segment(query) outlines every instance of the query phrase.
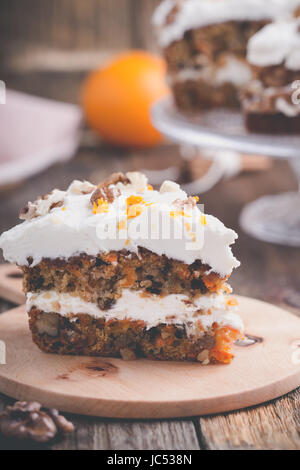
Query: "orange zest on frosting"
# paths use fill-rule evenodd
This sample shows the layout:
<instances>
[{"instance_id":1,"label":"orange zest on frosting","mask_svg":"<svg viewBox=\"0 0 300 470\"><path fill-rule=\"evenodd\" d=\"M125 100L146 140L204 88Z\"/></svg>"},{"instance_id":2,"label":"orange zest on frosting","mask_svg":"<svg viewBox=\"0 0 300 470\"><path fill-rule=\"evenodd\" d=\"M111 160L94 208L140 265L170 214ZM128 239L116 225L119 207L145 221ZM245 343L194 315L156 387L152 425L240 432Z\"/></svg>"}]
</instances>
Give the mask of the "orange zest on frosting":
<instances>
[{"instance_id":1,"label":"orange zest on frosting","mask_svg":"<svg viewBox=\"0 0 300 470\"><path fill-rule=\"evenodd\" d=\"M133 195L127 198L127 217L130 219L138 216L142 213L144 209L143 205L147 205L146 204L144 200L141 196L137 196Z\"/></svg>"},{"instance_id":2,"label":"orange zest on frosting","mask_svg":"<svg viewBox=\"0 0 300 470\"><path fill-rule=\"evenodd\" d=\"M201 214L199 220L202 225L207 225L207 223L206 216L203 214Z\"/></svg>"},{"instance_id":3,"label":"orange zest on frosting","mask_svg":"<svg viewBox=\"0 0 300 470\"><path fill-rule=\"evenodd\" d=\"M179 217L180 216L182 211L170 211L170 217L175 218L175 217Z\"/></svg>"},{"instance_id":4,"label":"orange zest on frosting","mask_svg":"<svg viewBox=\"0 0 300 470\"><path fill-rule=\"evenodd\" d=\"M196 233L195 232L191 232L190 235L191 238L193 242L196 242Z\"/></svg>"},{"instance_id":5,"label":"orange zest on frosting","mask_svg":"<svg viewBox=\"0 0 300 470\"><path fill-rule=\"evenodd\" d=\"M146 202L144 200L141 196L132 195L127 198L127 206L133 205L135 204L142 203Z\"/></svg>"},{"instance_id":6,"label":"orange zest on frosting","mask_svg":"<svg viewBox=\"0 0 300 470\"><path fill-rule=\"evenodd\" d=\"M126 229L127 225L126 220L122 219L124 220L120 220L118 224L118 230Z\"/></svg>"},{"instance_id":7,"label":"orange zest on frosting","mask_svg":"<svg viewBox=\"0 0 300 470\"><path fill-rule=\"evenodd\" d=\"M138 216L142 213L144 209L142 205L138 204L134 204L136 205L129 206L127 209L127 215L129 219L134 218Z\"/></svg>"},{"instance_id":8,"label":"orange zest on frosting","mask_svg":"<svg viewBox=\"0 0 300 470\"><path fill-rule=\"evenodd\" d=\"M93 214L106 213L110 210L109 209L108 203L105 199L101 198L94 202L93 205Z\"/></svg>"},{"instance_id":9,"label":"orange zest on frosting","mask_svg":"<svg viewBox=\"0 0 300 470\"><path fill-rule=\"evenodd\" d=\"M153 185L152 187L149 183L147 186L147 188L149 191L153 191Z\"/></svg>"},{"instance_id":10,"label":"orange zest on frosting","mask_svg":"<svg viewBox=\"0 0 300 470\"><path fill-rule=\"evenodd\" d=\"M174 210L176 211L170 211L170 217L174 218L182 216L187 217L192 217L191 215L186 213L186 212L178 210Z\"/></svg>"}]
</instances>

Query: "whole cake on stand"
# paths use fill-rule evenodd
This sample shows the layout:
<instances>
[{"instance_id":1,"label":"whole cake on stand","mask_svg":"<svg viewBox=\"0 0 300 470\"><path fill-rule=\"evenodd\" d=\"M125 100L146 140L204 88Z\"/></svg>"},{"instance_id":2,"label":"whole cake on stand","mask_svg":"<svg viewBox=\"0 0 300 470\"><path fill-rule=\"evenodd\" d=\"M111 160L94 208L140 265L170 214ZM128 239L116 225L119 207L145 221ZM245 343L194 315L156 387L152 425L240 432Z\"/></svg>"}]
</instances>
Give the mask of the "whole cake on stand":
<instances>
[{"instance_id":1,"label":"whole cake on stand","mask_svg":"<svg viewBox=\"0 0 300 470\"><path fill-rule=\"evenodd\" d=\"M292 20L276 22L268 25L250 39L247 50L247 60L252 65L253 73L253 80L246 86L241 94L243 108L246 118L246 124L250 132L282 134L300 134L300 18Z\"/></svg>"},{"instance_id":2,"label":"whole cake on stand","mask_svg":"<svg viewBox=\"0 0 300 470\"><path fill-rule=\"evenodd\" d=\"M186 111L193 111L221 106L234 107L239 107L238 91L251 80L252 72L246 57L247 45L250 38L267 24L278 18L284 18L292 15L300 5L300 0L182 0L164 0L153 15L153 23L156 30L159 44L167 61L168 71L168 80L171 86L176 103L179 108Z\"/></svg>"},{"instance_id":3,"label":"whole cake on stand","mask_svg":"<svg viewBox=\"0 0 300 470\"><path fill-rule=\"evenodd\" d=\"M294 0L186 0L182 1L164 0L156 11L153 20L159 42L168 65L168 77L173 93L174 103L167 99L154 106L152 116L153 123L163 134L179 143L204 148L223 149L287 159L298 178L300 188L300 114L299 91L300 87L299 22L300 0ZM243 228L254 237L267 241L300 247L300 216L299 212L300 194L295 192L260 199L246 206L241 215L240 221Z\"/></svg>"}]
</instances>

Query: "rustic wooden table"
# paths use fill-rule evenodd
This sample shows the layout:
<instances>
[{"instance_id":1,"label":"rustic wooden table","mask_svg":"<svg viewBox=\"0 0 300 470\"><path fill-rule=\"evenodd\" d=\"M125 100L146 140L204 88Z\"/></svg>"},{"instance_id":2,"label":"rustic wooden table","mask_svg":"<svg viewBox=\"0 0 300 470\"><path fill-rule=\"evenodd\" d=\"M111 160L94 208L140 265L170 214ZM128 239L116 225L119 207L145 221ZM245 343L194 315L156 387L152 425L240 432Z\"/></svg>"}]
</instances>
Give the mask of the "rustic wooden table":
<instances>
[{"instance_id":1,"label":"rustic wooden table","mask_svg":"<svg viewBox=\"0 0 300 470\"><path fill-rule=\"evenodd\" d=\"M1 41L0 45L1 77L9 87L52 98L76 103L81 80L87 71L96 66L111 53L124 48L141 47L155 50L156 45L152 35L150 17L159 0L121 0L92 0L88 2L80 0L25 0L11 0L2 4L3 10L0 19ZM296 391L274 402L248 410L223 415L176 420L152 421L119 421L75 416L71 417L77 428L75 433L49 447L53 449L279 449L300 449L300 392ZM242 262L242 266L233 274L231 283L237 293L265 300L291 309L296 314L300 314L300 250L270 245L253 240L240 231L238 225L238 214L244 204L262 195L296 188L296 182L285 163L278 163L267 173L242 175L228 182L223 182L201 198L207 209L241 234L234 251ZM73 178L91 178L96 181L112 171L145 168L151 156L151 164L158 166L160 162L173 161L173 150L168 148L145 152L126 152L104 148L90 148L86 146L81 149L75 159L63 166L58 165L16 187L0 192L0 233L16 223L19 209L28 201L56 186L64 189ZM19 443L0 440L0 449L21 447ZM4 311L14 306L0 299L0 311ZM0 396L0 410L11 400L7 397Z\"/></svg>"},{"instance_id":2,"label":"rustic wooden table","mask_svg":"<svg viewBox=\"0 0 300 470\"><path fill-rule=\"evenodd\" d=\"M76 432L46 447L53 449L106 449L110 450L129 449L167 449L171 450L216 449L300 449L300 389L280 399L251 409L215 416L153 421L123 421L77 416L70 417L76 426ZM207 211L217 216L226 224L239 232L239 238L234 252L243 264L233 275L231 283L236 293L258 298L284 307L300 315L300 250L267 244L255 240L242 233L238 225L238 216L244 204L262 195L296 188L296 183L285 162L277 162L270 171L257 174L243 174L229 181L222 181L213 190L200 197ZM171 146L165 146L151 151L129 152L109 148L102 146L94 147L83 146L72 161L63 165L57 165L15 187L4 190L0 193L0 232L16 223L18 211L28 200L32 200L38 193L42 194L55 187L65 188L73 178L90 178L95 181L114 171L166 165L170 162L178 162L177 150ZM0 449L28 447L42 448L38 445L22 445L16 441L10 442L0 439ZM0 410L11 401L7 396L0 396ZM4 311L14 306L0 299L0 311Z\"/></svg>"}]
</instances>

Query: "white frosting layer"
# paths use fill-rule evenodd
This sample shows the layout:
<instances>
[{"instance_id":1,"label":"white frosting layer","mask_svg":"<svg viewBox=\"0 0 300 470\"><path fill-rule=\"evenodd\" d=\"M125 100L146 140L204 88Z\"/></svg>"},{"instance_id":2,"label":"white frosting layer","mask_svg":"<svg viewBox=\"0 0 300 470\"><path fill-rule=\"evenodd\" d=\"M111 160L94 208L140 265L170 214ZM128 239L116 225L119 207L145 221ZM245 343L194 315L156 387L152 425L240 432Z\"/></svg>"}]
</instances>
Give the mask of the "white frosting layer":
<instances>
[{"instance_id":1,"label":"white frosting layer","mask_svg":"<svg viewBox=\"0 0 300 470\"><path fill-rule=\"evenodd\" d=\"M27 293L27 311L34 307L45 312L55 312L66 317L72 314L86 314L96 318L100 318L104 317L108 320L113 319L121 320L125 319L140 320L145 321L147 330L161 323L172 324L186 324L188 332L192 335L200 319L202 328L207 329L217 322L219 326L229 326L239 331L243 332L243 322L236 312L238 307L230 304L228 296L221 294L217 295L201 296L195 300L193 304L189 302L187 296L174 294L163 297L153 296L145 296L144 294L124 288L122 297L118 299L115 305L107 311L100 310L96 303L87 302L78 297L73 296L65 293L59 294L55 291L45 291L41 293Z\"/></svg>"},{"instance_id":2,"label":"white frosting layer","mask_svg":"<svg viewBox=\"0 0 300 470\"><path fill-rule=\"evenodd\" d=\"M252 37L248 43L247 60L253 65L261 67L265 67L283 64L289 69L295 71L300 70L300 19L282 22L277 22L266 26Z\"/></svg>"},{"instance_id":3,"label":"white frosting layer","mask_svg":"<svg viewBox=\"0 0 300 470\"><path fill-rule=\"evenodd\" d=\"M246 84L252 79L251 67L245 62L229 54L224 59L224 64L220 65L214 64L210 64L200 69L192 68L186 68L181 70L175 74L170 76L170 82L183 82L189 80L197 80L202 79L214 86L219 86L227 83L231 83L238 87L244 86Z\"/></svg>"},{"instance_id":4,"label":"white frosting layer","mask_svg":"<svg viewBox=\"0 0 300 470\"><path fill-rule=\"evenodd\" d=\"M168 15L176 4L176 0L164 0L156 10L153 16L153 25L158 28L158 34L159 42L162 47L166 47L172 42L181 39L186 31L212 24L222 23L229 21L244 21L242 20L257 21L267 19L273 19L288 16L300 5L300 0L186 0L180 3L178 10L173 21L168 24L165 24Z\"/></svg>"},{"instance_id":5,"label":"white frosting layer","mask_svg":"<svg viewBox=\"0 0 300 470\"><path fill-rule=\"evenodd\" d=\"M142 174L128 174L132 180L132 184L126 186L119 183L114 187L122 193L101 213L94 213L90 200L91 194L84 194L74 191L74 184L63 194L62 206L53 208L46 214L27 220L1 235L0 243L5 259L20 265L28 265L28 256L33 258L32 267L45 258L66 258L84 253L95 257L99 253L125 249L131 252L138 252L138 246L146 248L159 255L163 255L190 264L199 259L210 266L213 271L223 276L229 275L239 263L233 255L230 246L238 236L234 231L226 228L222 222L210 215L204 216L197 206L184 206L184 211L180 206L180 201L185 201L188 195L172 182L165 182L162 186L160 192L147 189L146 180ZM130 219L127 215L128 196L141 196L143 201L139 206L142 213ZM165 228L166 224L170 229L170 234ZM76 182L76 187L80 186L81 182Z\"/></svg>"}]
</instances>

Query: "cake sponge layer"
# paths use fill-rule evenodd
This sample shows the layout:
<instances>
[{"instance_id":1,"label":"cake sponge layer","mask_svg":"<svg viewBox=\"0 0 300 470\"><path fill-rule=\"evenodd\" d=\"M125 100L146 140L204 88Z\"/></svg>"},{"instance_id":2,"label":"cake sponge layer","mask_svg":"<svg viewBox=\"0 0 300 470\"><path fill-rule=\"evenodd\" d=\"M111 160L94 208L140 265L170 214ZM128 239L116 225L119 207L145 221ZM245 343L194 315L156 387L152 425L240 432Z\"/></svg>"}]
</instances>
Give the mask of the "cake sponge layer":
<instances>
[{"instance_id":1,"label":"cake sponge layer","mask_svg":"<svg viewBox=\"0 0 300 470\"><path fill-rule=\"evenodd\" d=\"M229 327L212 327L199 337L189 336L184 325L170 325L162 324L147 330L143 321L120 320L107 320L103 317L97 319L85 314L73 315L64 317L56 313L46 313L33 307L29 312L29 322L34 342L45 352L52 353L79 355L120 357L126 360L130 360L138 357L159 360L196 361L204 364L215 363L230 363L232 356L230 349L232 342L241 337L241 333Z\"/></svg>"},{"instance_id":2,"label":"cake sponge layer","mask_svg":"<svg viewBox=\"0 0 300 470\"><path fill-rule=\"evenodd\" d=\"M101 309L109 309L122 295L123 289L129 288L159 295L172 294L185 294L192 297L200 294L204 295L209 292L216 292L226 289L226 279L213 272L209 272L209 267L198 262L188 265L178 261L169 259L165 256L159 256L145 249L139 249L137 256L126 251L122 252L112 252L94 257L83 255L66 260L60 259L45 259L36 266L32 267L23 266L24 278L24 292L38 292L46 290L55 290L60 293L68 293L78 296L87 301L97 303Z\"/></svg>"},{"instance_id":3,"label":"cake sponge layer","mask_svg":"<svg viewBox=\"0 0 300 470\"><path fill-rule=\"evenodd\" d=\"M227 362L231 359L230 349L231 341L242 336L243 324L236 312L236 301L231 296L219 295L200 296L192 302L185 295L170 295L163 297L155 295L148 296L126 289L114 307L106 311L100 310L98 305L67 294L59 294L54 291L27 294L27 308L34 341L43 351L70 354L103 355L127 358L142 357L165 360L191 360L208 363L216 361Z\"/></svg>"}]
</instances>

